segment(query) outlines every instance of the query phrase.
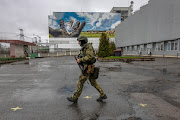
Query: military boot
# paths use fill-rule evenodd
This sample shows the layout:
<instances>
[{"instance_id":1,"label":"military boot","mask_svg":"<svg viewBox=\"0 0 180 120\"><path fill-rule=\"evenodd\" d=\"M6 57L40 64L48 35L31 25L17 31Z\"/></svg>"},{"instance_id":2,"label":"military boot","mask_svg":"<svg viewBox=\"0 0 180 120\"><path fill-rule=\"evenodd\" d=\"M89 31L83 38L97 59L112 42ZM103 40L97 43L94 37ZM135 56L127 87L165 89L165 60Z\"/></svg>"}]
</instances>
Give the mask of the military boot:
<instances>
[{"instance_id":1,"label":"military boot","mask_svg":"<svg viewBox=\"0 0 180 120\"><path fill-rule=\"evenodd\" d=\"M78 99L79 98L67 97L67 100L74 103L77 103Z\"/></svg>"},{"instance_id":2,"label":"military boot","mask_svg":"<svg viewBox=\"0 0 180 120\"><path fill-rule=\"evenodd\" d=\"M97 100L97 101L102 102L103 99L107 99L107 97L105 93L104 96L99 97Z\"/></svg>"}]
</instances>

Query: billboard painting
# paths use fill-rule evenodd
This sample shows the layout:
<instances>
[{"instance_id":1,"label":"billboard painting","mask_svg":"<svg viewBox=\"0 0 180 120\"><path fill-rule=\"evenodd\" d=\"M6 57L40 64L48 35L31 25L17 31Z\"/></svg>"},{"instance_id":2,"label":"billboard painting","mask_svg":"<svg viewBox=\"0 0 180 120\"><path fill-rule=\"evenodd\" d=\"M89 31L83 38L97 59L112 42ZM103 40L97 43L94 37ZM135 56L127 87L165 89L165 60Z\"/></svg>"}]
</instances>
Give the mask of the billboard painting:
<instances>
[{"instance_id":1,"label":"billboard painting","mask_svg":"<svg viewBox=\"0 0 180 120\"><path fill-rule=\"evenodd\" d=\"M100 12L99 12L54 12L53 15L49 15L48 17L49 27L49 37L52 38L61 38L66 37L64 38L73 37L77 37L80 35L85 35L88 37L100 37L100 36L102 32L106 32L109 36L109 37L113 37L115 36L115 32L114 30L116 25L120 24L121 20L121 14L119 13Z\"/></svg>"}]
</instances>

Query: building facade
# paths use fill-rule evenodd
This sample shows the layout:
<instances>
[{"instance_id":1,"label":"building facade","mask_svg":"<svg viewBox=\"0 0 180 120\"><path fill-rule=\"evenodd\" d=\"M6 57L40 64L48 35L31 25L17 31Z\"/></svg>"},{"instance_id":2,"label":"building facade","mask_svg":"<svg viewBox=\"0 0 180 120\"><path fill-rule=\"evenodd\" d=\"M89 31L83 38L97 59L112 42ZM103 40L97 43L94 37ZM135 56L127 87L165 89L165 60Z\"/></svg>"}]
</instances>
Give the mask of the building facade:
<instances>
[{"instance_id":1,"label":"building facade","mask_svg":"<svg viewBox=\"0 0 180 120\"><path fill-rule=\"evenodd\" d=\"M115 34L115 40L116 46L120 49L122 49L124 54L143 55L155 55L172 56L176 56L180 55L180 6L180 0L150 0L148 4L144 6L141 7L139 11L137 11L132 15L128 17L128 18L115 28L116 33Z\"/></svg>"},{"instance_id":2,"label":"building facade","mask_svg":"<svg viewBox=\"0 0 180 120\"><path fill-rule=\"evenodd\" d=\"M131 15L133 14L133 6L134 2L132 1L131 0L131 5L128 7L113 7L110 12L113 13L121 13L121 21L123 21Z\"/></svg>"}]
</instances>

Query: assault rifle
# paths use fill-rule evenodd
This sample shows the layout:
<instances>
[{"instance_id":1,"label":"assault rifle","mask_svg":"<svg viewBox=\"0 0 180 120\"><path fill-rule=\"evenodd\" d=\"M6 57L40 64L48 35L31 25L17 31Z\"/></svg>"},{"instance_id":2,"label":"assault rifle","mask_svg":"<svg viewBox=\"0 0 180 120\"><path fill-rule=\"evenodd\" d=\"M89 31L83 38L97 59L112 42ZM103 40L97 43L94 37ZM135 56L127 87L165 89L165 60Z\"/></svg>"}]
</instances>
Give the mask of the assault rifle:
<instances>
[{"instance_id":1,"label":"assault rifle","mask_svg":"<svg viewBox=\"0 0 180 120\"><path fill-rule=\"evenodd\" d=\"M85 75L84 68L82 64L78 63L77 63L79 67L83 75ZM75 55L74 57L76 61L77 62L77 57Z\"/></svg>"}]
</instances>

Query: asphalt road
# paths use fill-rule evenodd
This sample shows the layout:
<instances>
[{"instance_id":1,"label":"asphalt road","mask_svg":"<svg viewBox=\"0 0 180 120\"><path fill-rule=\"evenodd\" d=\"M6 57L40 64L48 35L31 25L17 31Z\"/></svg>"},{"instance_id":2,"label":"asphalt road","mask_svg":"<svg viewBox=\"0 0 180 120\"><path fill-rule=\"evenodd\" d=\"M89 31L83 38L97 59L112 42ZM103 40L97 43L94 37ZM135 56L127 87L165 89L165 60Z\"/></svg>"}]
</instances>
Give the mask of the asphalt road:
<instances>
[{"instance_id":1,"label":"asphalt road","mask_svg":"<svg viewBox=\"0 0 180 120\"><path fill-rule=\"evenodd\" d=\"M87 81L84 85L83 91L79 99L77 104L73 104L66 99L66 97L71 96L76 89L76 85L80 72L79 68L72 56L67 56L63 57L51 58L34 59L2 65L0 67L0 120L180 120L180 59L172 58L157 58L156 61L148 61L127 63L117 62L97 62L96 65L100 67L100 75L97 81L101 86L109 98L103 102L98 102L95 100L99 97L99 93Z\"/></svg>"}]
</instances>

